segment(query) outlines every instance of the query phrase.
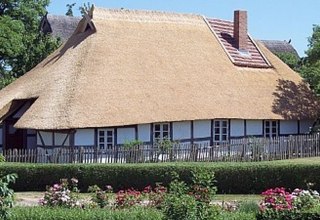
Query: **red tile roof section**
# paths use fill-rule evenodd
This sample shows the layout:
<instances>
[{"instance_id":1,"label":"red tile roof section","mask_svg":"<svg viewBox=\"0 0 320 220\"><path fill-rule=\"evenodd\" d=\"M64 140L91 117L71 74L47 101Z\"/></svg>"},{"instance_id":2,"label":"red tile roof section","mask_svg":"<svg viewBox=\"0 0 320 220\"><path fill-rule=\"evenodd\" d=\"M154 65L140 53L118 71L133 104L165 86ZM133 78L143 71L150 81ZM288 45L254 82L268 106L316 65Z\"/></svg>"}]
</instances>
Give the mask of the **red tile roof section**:
<instances>
[{"instance_id":1,"label":"red tile roof section","mask_svg":"<svg viewBox=\"0 0 320 220\"><path fill-rule=\"evenodd\" d=\"M211 19L207 18L208 23L216 34L223 45L223 46L231 58L233 63L238 66L248 67L261 68L267 68L271 67L256 46L252 41L248 35L248 50L249 54L241 54L236 47L235 39L233 37L233 22L217 19Z\"/></svg>"}]
</instances>

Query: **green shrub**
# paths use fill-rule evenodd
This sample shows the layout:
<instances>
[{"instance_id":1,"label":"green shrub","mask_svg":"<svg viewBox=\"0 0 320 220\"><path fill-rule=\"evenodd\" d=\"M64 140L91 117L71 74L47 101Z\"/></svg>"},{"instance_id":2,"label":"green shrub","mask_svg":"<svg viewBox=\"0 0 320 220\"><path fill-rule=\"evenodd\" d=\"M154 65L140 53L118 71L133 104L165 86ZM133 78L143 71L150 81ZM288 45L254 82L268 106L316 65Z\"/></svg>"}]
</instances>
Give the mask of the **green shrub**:
<instances>
[{"instance_id":1,"label":"green shrub","mask_svg":"<svg viewBox=\"0 0 320 220\"><path fill-rule=\"evenodd\" d=\"M58 182L62 178L70 178L74 177L78 179L81 192L87 191L88 186L97 184L101 189L106 185L111 185L115 191L133 187L136 189L143 190L145 186L150 185L155 188L157 182L167 186L172 179L170 172L175 171L186 184L191 185L191 171L200 167L215 173L216 185L219 193L246 194L258 194L267 189L282 186L292 190L296 188L304 188L308 182L315 183L314 188L320 188L320 163L297 163L282 161L276 161L272 162L232 163L168 163L146 164L68 164L64 165L46 164L26 164L2 163L0 167L0 175L12 173L17 173L19 178L14 186L15 191L44 191L47 185L52 185Z\"/></svg>"},{"instance_id":2,"label":"green shrub","mask_svg":"<svg viewBox=\"0 0 320 220\"><path fill-rule=\"evenodd\" d=\"M0 163L5 162L5 158L3 154L0 154Z\"/></svg>"},{"instance_id":3,"label":"green shrub","mask_svg":"<svg viewBox=\"0 0 320 220\"><path fill-rule=\"evenodd\" d=\"M214 174L208 170L198 169L192 171L192 184L189 188L183 181L181 181L177 178L179 178L177 174L173 173L174 180L169 184L169 192L165 196L163 207L164 214L166 219L173 220L191 220L195 219L200 220L215 219L218 215L220 208L210 205L210 201L211 202L216 191L216 187L214 185Z\"/></svg>"},{"instance_id":4,"label":"green shrub","mask_svg":"<svg viewBox=\"0 0 320 220\"><path fill-rule=\"evenodd\" d=\"M32 207L17 207L13 208L12 215L10 220L20 220L24 219L41 220L148 220L150 219L155 220L159 220L163 219L163 214L155 209L139 208L123 210L119 210L101 209L100 208L94 209L70 209L62 208Z\"/></svg>"},{"instance_id":5,"label":"green shrub","mask_svg":"<svg viewBox=\"0 0 320 220\"><path fill-rule=\"evenodd\" d=\"M15 182L17 178L17 175L15 174L7 174L7 175L1 178L0 181L0 218L3 219L8 219L10 215L9 209L13 207L14 197L14 192L10 187L9 189L9 184Z\"/></svg>"}]
</instances>

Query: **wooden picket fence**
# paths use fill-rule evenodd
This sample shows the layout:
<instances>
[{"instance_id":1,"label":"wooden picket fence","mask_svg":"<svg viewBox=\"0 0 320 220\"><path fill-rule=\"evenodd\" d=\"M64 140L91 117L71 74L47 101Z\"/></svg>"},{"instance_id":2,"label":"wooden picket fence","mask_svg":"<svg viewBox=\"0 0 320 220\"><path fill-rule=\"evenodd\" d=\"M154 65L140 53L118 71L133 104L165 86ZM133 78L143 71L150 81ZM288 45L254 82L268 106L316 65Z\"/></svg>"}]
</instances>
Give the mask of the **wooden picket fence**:
<instances>
[{"instance_id":1,"label":"wooden picket fence","mask_svg":"<svg viewBox=\"0 0 320 220\"><path fill-rule=\"evenodd\" d=\"M320 134L314 134L310 135L305 135L270 138L251 138L231 139L230 141L220 144L216 144L212 146L208 144L175 144L165 147L157 145L143 145L132 147L129 149L123 146L115 146L111 149L99 149L92 147L56 148L46 148L10 150L4 150L3 154L8 162L45 163L144 163L188 161L192 162L203 161L211 162L226 161L234 162L249 161L260 161L279 160L296 158L313 157L320 156Z\"/></svg>"}]
</instances>

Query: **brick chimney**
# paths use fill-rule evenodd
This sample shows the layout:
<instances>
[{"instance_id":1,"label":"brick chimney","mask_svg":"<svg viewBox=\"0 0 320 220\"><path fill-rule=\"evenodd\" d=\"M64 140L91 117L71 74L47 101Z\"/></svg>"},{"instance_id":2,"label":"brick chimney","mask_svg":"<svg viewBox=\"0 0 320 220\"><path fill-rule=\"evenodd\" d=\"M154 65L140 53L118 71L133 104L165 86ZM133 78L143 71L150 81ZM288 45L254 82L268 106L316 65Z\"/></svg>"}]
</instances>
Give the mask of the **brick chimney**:
<instances>
[{"instance_id":1,"label":"brick chimney","mask_svg":"<svg viewBox=\"0 0 320 220\"><path fill-rule=\"evenodd\" d=\"M248 51L247 44L247 11L236 10L235 12L234 10L234 37L236 44L237 49L240 51L244 52Z\"/></svg>"}]
</instances>

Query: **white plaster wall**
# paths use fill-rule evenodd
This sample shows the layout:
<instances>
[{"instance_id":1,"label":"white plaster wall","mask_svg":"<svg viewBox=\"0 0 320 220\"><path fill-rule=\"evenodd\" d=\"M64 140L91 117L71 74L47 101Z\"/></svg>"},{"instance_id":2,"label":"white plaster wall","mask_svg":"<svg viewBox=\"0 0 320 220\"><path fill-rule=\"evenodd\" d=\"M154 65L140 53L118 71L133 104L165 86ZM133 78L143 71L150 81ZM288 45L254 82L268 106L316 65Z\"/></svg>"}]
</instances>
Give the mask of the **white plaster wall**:
<instances>
[{"instance_id":1,"label":"white plaster wall","mask_svg":"<svg viewBox=\"0 0 320 220\"><path fill-rule=\"evenodd\" d=\"M53 142L52 144L52 132L45 132L41 131L38 133L40 133L43 139L45 146L52 146ZM42 145L42 144L39 134L37 136L37 143L38 145Z\"/></svg>"},{"instance_id":2,"label":"white plaster wall","mask_svg":"<svg viewBox=\"0 0 320 220\"><path fill-rule=\"evenodd\" d=\"M65 141L64 147L65 146L69 146L69 138L68 136L67 138L68 134L64 133L55 133L54 135L55 145L57 146L61 146L66 138L67 137L66 143Z\"/></svg>"},{"instance_id":3,"label":"white plaster wall","mask_svg":"<svg viewBox=\"0 0 320 220\"><path fill-rule=\"evenodd\" d=\"M139 125L138 126L138 140L144 142L148 142L152 141L150 139L151 133L150 135L151 128L151 124L141 124Z\"/></svg>"},{"instance_id":4,"label":"white plaster wall","mask_svg":"<svg viewBox=\"0 0 320 220\"><path fill-rule=\"evenodd\" d=\"M75 146L94 146L95 141L94 140L94 129L77 129L75 133ZM69 144L69 141L68 142Z\"/></svg>"},{"instance_id":5,"label":"white plaster wall","mask_svg":"<svg viewBox=\"0 0 320 220\"><path fill-rule=\"evenodd\" d=\"M195 120L193 124L194 136L194 138L200 138L211 137L211 121L209 120Z\"/></svg>"},{"instance_id":6,"label":"white plaster wall","mask_svg":"<svg viewBox=\"0 0 320 220\"><path fill-rule=\"evenodd\" d=\"M2 134L2 127L0 127L0 145L4 144L3 143L3 142L2 139L3 141Z\"/></svg>"},{"instance_id":7,"label":"white plaster wall","mask_svg":"<svg viewBox=\"0 0 320 220\"><path fill-rule=\"evenodd\" d=\"M311 127L312 127L312 126L314 122L313 120L301 120L300 123L300 134L304 134L309 132Z\"/></svg>"},{"instance_id":8,"label":"white plaster wall","mask_svg":"<svg viewBox=\"0 0 320 220\"><path fill-rule=\"evenodd\" d=\"M233 137L237 137L244 136L244 120L231 120L230 123L229 127L230 131L230 136Z\"/></svg>"},{"instance_id":9,"label":"white plaster wall","mask_svg":"<svg viewBox=\"0 0 320 220\"><path fill-rule=\"evenodd\" d=\"M35 136L30 136L28 137L27 138L27 149L35 149L37 144L37 137Z\"/></svg>"},{"instance_id":10,"label":"white plaster wall","mask_svg":"<svg viewBox=\"0 0 320 220\"><path fill-rule=\"evenodd\" d=\"M181 122L173 122L172 128L173 130L173 140L188 139L192 138L191 137L191 122L189 121L185 121Z\"/></svg>"},{"instance_id":11,"label":"white plaster wall","mask_svg":"<svg viewBox=\"0 0 320 220\"><path fill-rule=\"evenodd\" d=\"M246 127L247 135L247 136L254 135L263 135L263 129L262 131L263 125L263 121L261 120L246 120L246 124L247 128Z\"/></svg>"},{"instance_id":12,"label":"white plaster wall","mask_svg":"<svg viewBox=\"0 0 320 220\"><path fill-rule=\"evenodd\" d=\"M117 131L117 144L123 144L128 141L132 141L135 140L135 128L131 128L132 127L128 128L118 128Z\"/></svg>"},{"instance_id":13,"label":"white plaster wall","mask_svg":"<svg viewBox=\"0 0 320 220\"><path fill-rule=\"evenodd\" d=\"M280 134L297 134L298 132L298 122L295 120L281 120L280 123Z\"/></svg>"}]
</instances>

